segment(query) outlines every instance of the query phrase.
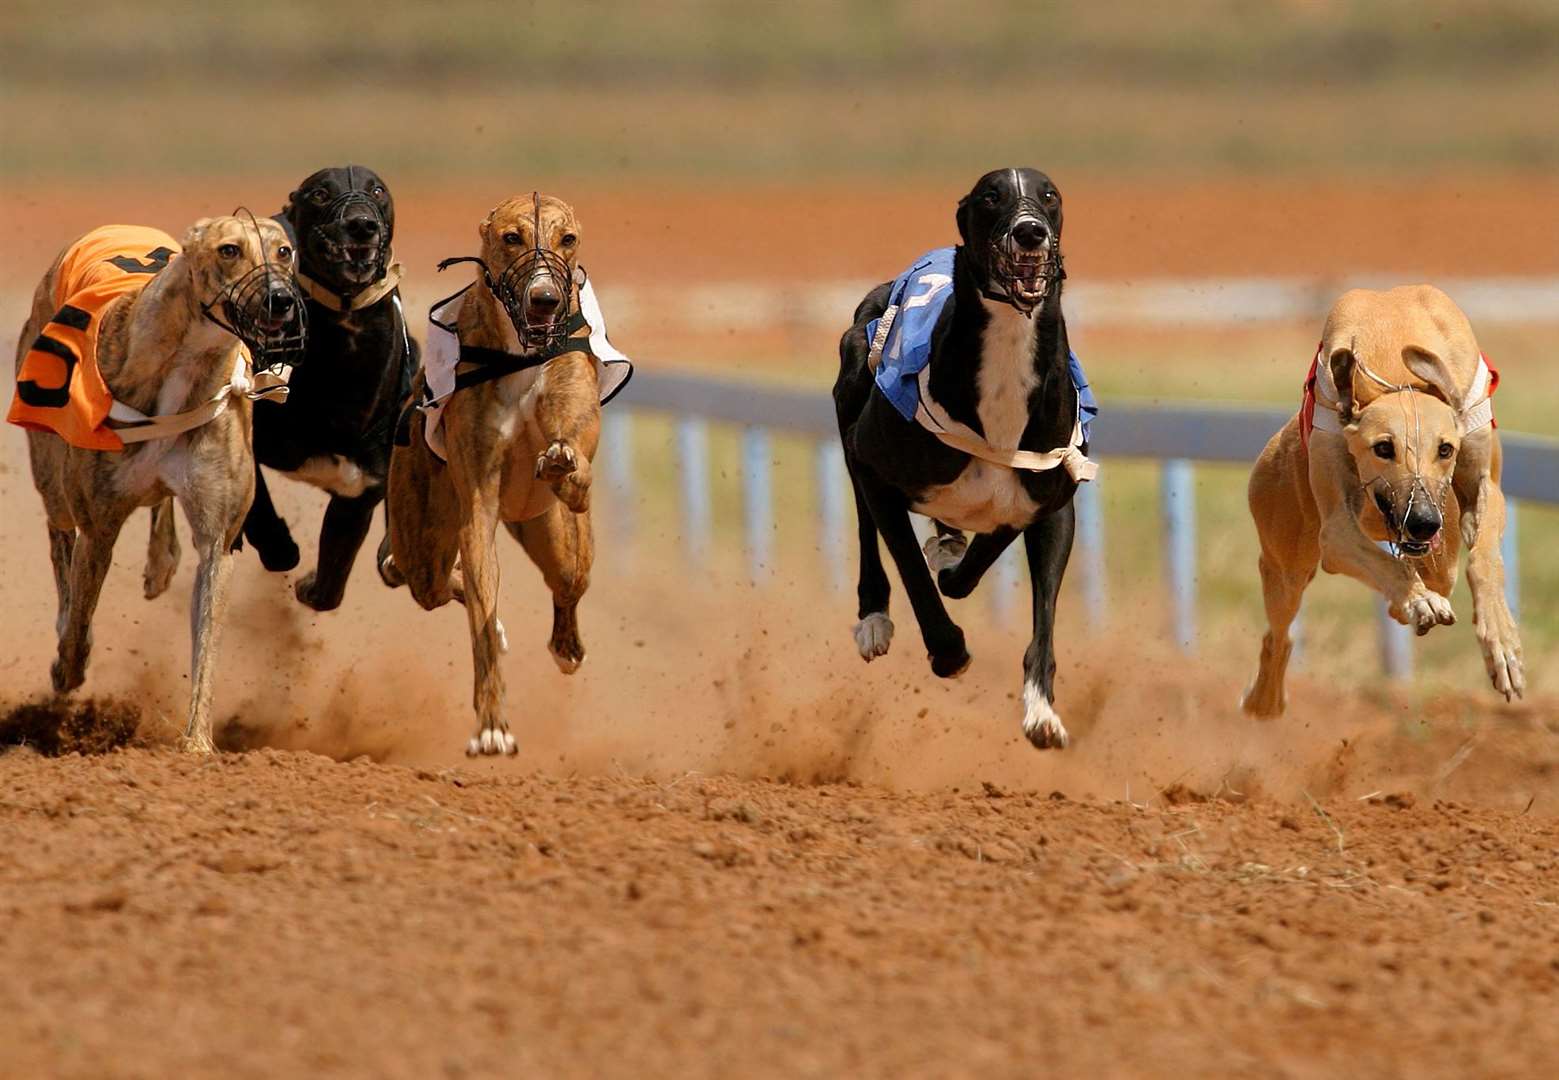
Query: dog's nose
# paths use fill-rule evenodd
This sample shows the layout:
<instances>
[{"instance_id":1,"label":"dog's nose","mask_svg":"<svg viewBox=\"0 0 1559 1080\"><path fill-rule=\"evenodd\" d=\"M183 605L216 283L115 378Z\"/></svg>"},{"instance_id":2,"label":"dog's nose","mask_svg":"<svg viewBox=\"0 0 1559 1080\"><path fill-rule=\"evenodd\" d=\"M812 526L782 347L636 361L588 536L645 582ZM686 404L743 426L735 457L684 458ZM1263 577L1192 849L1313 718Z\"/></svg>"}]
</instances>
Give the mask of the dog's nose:
<instances>
[{"instance_id":1,"label":"dog's nose","mask_svg":"<svg viewBox=\"0 0 1559 1080\"><path fill-rule=\"evenodd\" d=\"M560 305L562 298L556 287L550 284L542 284L534 287L529 291L528 298L530 306L539 312L544 314L553 311Z\"/></svg>"},{"instance_id":2,"label":"dog's nose","mask_svg":"<svg viewBox=\"0 0 1559 1080\"><path fill-rule=\"evenodd\" d=\"M354 217L347 219L344 223L344 228L349 237L355 240L369 242L376 240L379 236L381 229L381 223L374 217Z\"/></svg>"},{"instance_id":3,"label":"dog's nose","mask_svg":"<svg viewBox=\"0 0 1559 1080\"><path fill-rule=\"evenodd\" d=\"M1432 506L1415 505L1409 512L1404 523L1404 531L1410 539L1418 541L1428 541L1438 533L1442 525L1442 520L1438 509Z\"/></svg>"},{"instance_id":4,"label":"dog's nose","mask_svg":"<svg viewBox=\"0 0 1559 1080\"><path fill-rule=\"evenodd\" d=\"M1049 238L1050 234L1049 228L1044 222L1034 219L1025 219L1015 224L1012 229L1011 234L1016 244L1023 249L1032 251L1042 247Z\"/></svg>"},{"instance_id":5,"label":"dog's nose","mask_svg":"<svg viewBox=\"0 0 1559 1080\"><path fill-rule=\"evenodd\" d=\"M293 312L295 305L295 298L290 290L276 289L268 293L266 299L266 310L269 315L287 317Z\"/></svg>"}]
</instances>

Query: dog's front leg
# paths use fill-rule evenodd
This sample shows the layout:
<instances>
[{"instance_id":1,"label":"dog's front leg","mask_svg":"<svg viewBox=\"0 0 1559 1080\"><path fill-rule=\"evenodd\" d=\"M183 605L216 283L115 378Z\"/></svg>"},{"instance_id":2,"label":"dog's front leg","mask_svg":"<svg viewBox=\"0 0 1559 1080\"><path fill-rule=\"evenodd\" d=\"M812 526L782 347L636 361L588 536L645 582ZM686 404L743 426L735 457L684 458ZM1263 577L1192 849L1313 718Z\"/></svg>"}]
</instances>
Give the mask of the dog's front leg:
<instances>
[{"instance_id":1,"label":"dog's front leg","mask_svg":"<svg viewBox=\"0 0 1559 1080\"><path fill-rule=\"evenodd\" d=\"M471 509L459 532L463 602L467 614L475 668L473 704L479 720L478 732L468 742L467 755L517 753L516 743L502 714L505 692L500 660L504 647L496 610L499 576L494 540L499 516L499 477L495 469L470 491Z\"/></svg>"},{"instance_id":2,"label":"dog's front leg","mask_svg":"<svg viewBox=\"0 0 1559 1080\"><path fill-rule=\"evenodd\" d=\"M1394 558L1382 550L1361 531L1350 508L1340 503L1323 522L1320 535L1321 565L1328 573L1344 573L1373 588L1386 598L1390 615L1398 621L1413 627L1420 636L1437 626L1454 624L1455 616L1449 600L1428 589L1410 562Z\"/></svg>"},{"instance_id":3,"label":"dog's front leg","mask_svg":"<svg viewBox=\"0 0 1559 1080\"><path fill-rule=\"evenodd\" d=\"M1500 547L1506 521L1505 499L1499 485L1485 473L1478 485L1471 524L1464 535L1469 547L1467 573L1473 604L1475 629L1485 660L1486 668L1494 688L1508 699L1522 696L1525 688L1522 648L1517 625L1506 600L1504 567Z\"/></svg>"},{"instance_id":4,"label":"dog's front leg","mask_svg":"<svg viewBox=\"0 0 1559 1080\"><path fill-rule=\"evenodd\" d=\"M196 540L199 555L191 613L192 653L192 689L187 727L180 743L180 749L196 753L211 753L214 749L210 713L215 683L218 640L234 558L229 540L208 538Z\"/></svg>"},{"instance_id":5,"label":"dog's front leg","mask_svg":"<svg viewBox=\"0 0 1559 1080\"><path fill-rule=\"evenodd\" d=\"M933 672L941 678L960 676L970 663L963 632L950 618L931 575L910 521L908 502L904 495L883 482L863 465L856 470L856 479L876 527L896 565L920 627Z\"/></svg>"},{"instance_id":6,"label":"dog's front leg","mask_svg":"<svg viewBox=\"0 0 1559 1080\"><path fill-rule=\"evenodd\" d=\"M111 562L113 546L128 514L117 506L98 507L90 529L84 528L78 532L70 552L69 584L67 606L59 625L58 654L51 668L51 679L54 691L63 694L75 689L83 683L92 642L91 624Z\"/></svg>"},{"instance_id":7,"label":"dog's front leg","mask_svg":"<svg viewBox=\"0 0 1559 1080\"><path fill-rule=\"evenodd\" d=\"M1054 677L1056 669L1053 641L1057 598L1075 536L1075 508L1070 501L1062 509L1033 523L1024 532L1025 550L1030 571L1033 600L1033 636L1024 657L1024 715L1022 723L1024 734L1036 748L1066 748L1070 738L1054 708Z\"/></svg>"},{"instance_id":8,"label":"dog's front leg","mask_svg":"<svg viewBox=\"0 0 1559 1080\"><path fill-rule=\"evenodd\" d=\"M374 510L383 498L382 489L376 488L356 497L332 496L327 505L320 534L317 568L298 581L296 594L300 602L317 611L330 611L339 607L355 560L371 526Z\"/></svg>"},{"instance_id":9,"label":"dog's front leg","mask_svg":"<svg viewBox=\"0 0 1559 1080\"><path fill-rule=\"evenodd\" d=\"M575 513L584 513L589 507L592 472L591 463L599 441L600 409L596 378L590 358L580 352L557 357L547 365L544 385L536 407L536 421L547 446L538 456L535 465L535 477L548 484L561 502Z\"/></svg>"}]
</instances>

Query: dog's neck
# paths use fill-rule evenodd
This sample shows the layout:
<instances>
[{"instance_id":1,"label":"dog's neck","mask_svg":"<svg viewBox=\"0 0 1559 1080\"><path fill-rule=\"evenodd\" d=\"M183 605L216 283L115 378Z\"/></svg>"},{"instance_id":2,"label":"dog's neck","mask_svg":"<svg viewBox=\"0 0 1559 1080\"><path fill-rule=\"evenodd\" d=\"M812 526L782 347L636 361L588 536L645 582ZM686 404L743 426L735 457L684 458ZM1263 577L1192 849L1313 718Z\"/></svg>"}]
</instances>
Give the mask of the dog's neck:
<instances>
[{"instance_id":1,"label":"dog's neck","mask_svg":"<svg viewBox=\"0 0 1559 1080\"><path fill-rule=\"evenodd\" d=\"M116 371L103 373L115 399L152 416L183 411L213 396L232 377L237 338L205 316L195 290L188 260L181 254L134 297L127 321L123 358Z\"/></svg>"},{"instance_id":2,"label":"dog's neck","mask_svg":"<svg viewBox=\"0 0 1559 1080\"><path fill-rule=\"evenodd\" d=\"M1068 362L1069 346L1061 306L1061 281L1055 281L1044 301L1027 316L1010 304L986 298L966 247L959 247L955 256L952 318L937 331L930 376L931 394L953 418L975 429L995 444L1014 446L1036 418L1044 421L1032 434L1043 450L1069 441L1077 405ZM946 358L939 366L935 357Z\"/></svg>"}]
</instances>

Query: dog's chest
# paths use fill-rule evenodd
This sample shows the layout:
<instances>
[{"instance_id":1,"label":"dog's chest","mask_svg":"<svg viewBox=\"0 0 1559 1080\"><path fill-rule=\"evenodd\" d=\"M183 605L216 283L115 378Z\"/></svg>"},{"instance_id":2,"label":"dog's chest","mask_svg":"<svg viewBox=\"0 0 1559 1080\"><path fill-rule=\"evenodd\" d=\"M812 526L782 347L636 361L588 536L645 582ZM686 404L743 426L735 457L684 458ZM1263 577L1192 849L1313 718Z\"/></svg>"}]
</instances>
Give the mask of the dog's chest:
<instances>
[{"instance_id":1,"label":"dog's chest","mask_svg":"<svg viewBox=\"0 0 1559 1080\"><path fill-rule=\"evenodd\" d=\"M981 339L981 357L976 380L977 400L976 409L987 442L996 448L1017 448L1029 421L1029 398L1039 379L1034 368L1035 323L1007 307L986 303L990 317ZM1021 528L1031 523L1038 508L1023 485L1020 471L972 458L953 482L929 488L914 504L912 509L955 527L988 533L1001 526Z\"/></svg>"}]
</instances>

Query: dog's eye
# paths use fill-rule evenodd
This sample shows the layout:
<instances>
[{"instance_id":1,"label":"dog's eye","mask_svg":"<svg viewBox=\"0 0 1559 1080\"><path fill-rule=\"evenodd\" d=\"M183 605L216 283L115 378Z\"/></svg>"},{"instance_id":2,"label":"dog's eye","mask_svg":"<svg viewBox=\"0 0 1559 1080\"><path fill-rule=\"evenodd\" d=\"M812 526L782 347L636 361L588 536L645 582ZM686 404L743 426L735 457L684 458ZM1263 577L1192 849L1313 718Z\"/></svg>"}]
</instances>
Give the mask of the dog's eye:
<instances>
[{"instance_id":1,"label":"dog's eye","mask_svg":"<svg viewBox=\"0 0 1559 1080\"><path fill-rule=\"evenodd\" d=\"M329 192L323 188L317 188L309 193L308 197L310 201L318 205L324 204L330 197Z\"/></svg>"},{"instance_id":2,"label":"dog's eye","mask_svg":"<svg viewBox=\"0 0 1559 1080\"><path fill-rule=\"evenodd\" d=\"M1383 441L1373 445L1373 451L1377 457L1386 460L1392 460L1395 456L1394 445L1389 441Z\"/></svg>"},{"instance_id":3,"label":"dog's eye","mask_svg":"<svg viewBox=\"0 0 1559 1080\"><path fill-rule=\"evenodd\" d=\"M987 190L982 196L982 201L989 206L994 206L998 204L1000 200L1000 194L993 190Z\"/></svg>"},{"instance_id":4,"label":"dog's eye","mask_svg":"<svg viewBox=\"0 0 1559 1080\"><path fill-rule=\"evenodd\" d=\"M572 246L577 243L577 236L572 233L565 233L562 238L562 244L565 246Z\"/></svg>"},{"instance_id":5,"label":"dog's eye","mask_svg":"<svg viewBox=\"0 0 1559 1080\"><path fill-rule=\"evenodd\" d=\"M277 255L279 259L285 260L289 260L293 254L292 247L283 245L277 248Z\"/></svg>"},{"instance_id":6,"label":"dog's eye","mask_svg":"<svg viewBox=\"0 0 1559 1080\"><path fill-rule=\"evenodd\" d=\"M1447 442L1442 442L1438 449L1438 455L1440 459L1449 459L1455 452L1455 447L1451 444Z\"/></svg>"},{"instance_id":7,"label":"dog's eye","mask_svg":"<svg viewBox=\"0 0 1559 1080\"><path fill-rule=\"evenodd\" d=\"M1041 197L1047 202L1054 202L1057 197L1057 192L1050 190L1046 190Z\"/></svg>"},{"instance_id":8,"label":"dog's eye","mask_svg":"<svg viewBox=\"0 0 1559 1080\"><path fill-rule=\"evenodd\" d=\"M376 185L371 189L371 194L376 197L381 197L385 195L385 190L381 185Z\"/></svg>"},{"instance_id":9,"label":"dog's eye","mask_svg":"<svg viewBox=\"0 0 1559 1080\"><path fill-rule=\"evenodd\" d=\"M502 238L505 243L511 245L517 245L522 243L522 237L518 232L514 231L504 232Z\"/></svg>"},{"instance_id":10,"label":"dog's eye","mask_svg":"<svg viewBox=\"0 0 1559 1080\"><path fill-rule=\"evenodd\" d=\"M218 246L218 254L225 259L230 259L237 258L241 253L239 246L231 243L228 243Z\"/></svg>"}]
</instances>

